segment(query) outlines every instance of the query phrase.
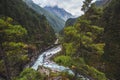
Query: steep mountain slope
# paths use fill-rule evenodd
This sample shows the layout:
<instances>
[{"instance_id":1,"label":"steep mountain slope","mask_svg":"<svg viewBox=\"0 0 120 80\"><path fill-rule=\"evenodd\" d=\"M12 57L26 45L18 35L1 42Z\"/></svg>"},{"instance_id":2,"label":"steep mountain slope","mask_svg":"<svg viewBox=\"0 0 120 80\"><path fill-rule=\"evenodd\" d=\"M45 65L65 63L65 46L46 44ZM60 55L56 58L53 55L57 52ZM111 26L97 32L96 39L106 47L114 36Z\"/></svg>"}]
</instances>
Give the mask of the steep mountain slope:
<instances>
[{"instance_id":1,"label":"steep mountain slope","mask_svg":"<svg viewBox=\"0 0 120 80\"><path fill-rule=\"evenodd\" d=\"M27 64L35 59L34 57L36 57L38 52L53 44L53 43L55 39L55 34L53 30L46 20L45 16L37 14L37 13L30 8L21 0L0 0L0 80L13 80L13 77L15 80L15 77L19 75L22 70L24 69ZM12 18L7 18L7 16L10 17ZM3 78L5 79L1 79L1 77ZM37 79L32 79L35 80Z\"/></svg>"},{"instance_id":2,"label":"steep mountain slope","mask_svg":"<svg viewBox=\"0 0 120 80\"><path fill-rule=\"evenodd\" d=\"M66 28L68 26L73 26L77 20L77 18L71 18L67 20L65 24Z\"/></svg>"},{"instance_id":3,"label":"steep mountain slope","mask_svg":"<svg viewBox=\"0 0 120 80\"><path fill-rule=\"evenodd\" d=\"M28 35L25 40L25 41L29 42L28 41L32 43L35 42L33 43L38 43L39 47L40 48L44 46L42 45L46 46L51 44L50 43L54 41L55 37L54 32L50 25L48 23L45 17L42 15L37 14L37 13L30 8L21 0L0 0L0 16L5 16L5 15L12 18L16 21L21 25L27 29L28 33Z\"/></svg>"},{"instance_id":4,"label":"steep mountain slope","mask_svg":"<svg viewBox=\"0 0 120 80\"><path fill-rule=\"evenodd\" d=\"M61 18L54 14L47 11L36 4L31 0L24 0L28 6L38 13L38 14L42 14L42 15L46 16L46 17L48 21L51 25L55 32L58 32L63 29L64 25L65 25L65 21L61 19Z\"/></svg>"},{"instance_id":5,"label":"steep mountain slope","mask_svg":"<svg viewBox=\"0 0 120 80\"><path fill-rule=\"evenodd\" d=\"M96 6L104 6L110 2L112 0L98 0L95 2Z\"/></svg>"},{"instance_id":6,"label":"steep mountain slope","mask_svg":"<svg viewBox=\"0 0 120 80\"><path fill-rule=\"evenodd\" d=\"M60 8L57 6L52 7L50 6L46 6L43 8L50 12L54 14L55 14L61 18L65 21L70 18L74 18L76 16L74 16L70 13L61 8Z\"/></svg>"}]
</instances>

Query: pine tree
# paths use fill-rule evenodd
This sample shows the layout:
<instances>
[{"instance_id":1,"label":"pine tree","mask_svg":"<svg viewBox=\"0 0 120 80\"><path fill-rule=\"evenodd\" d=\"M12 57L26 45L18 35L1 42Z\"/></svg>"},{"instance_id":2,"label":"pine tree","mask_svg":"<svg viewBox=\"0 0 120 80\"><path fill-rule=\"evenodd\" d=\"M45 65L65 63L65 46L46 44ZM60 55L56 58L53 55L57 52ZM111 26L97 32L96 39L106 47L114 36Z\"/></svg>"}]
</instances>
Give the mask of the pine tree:
<instances>
[{"instance_id":1,"label":"pine tree","mask_svg":"<svg viewBox=\"0 0 120 80\"><path fill-rule=\"evenodd\" d=\"M83 3L82 9L81 10L85 13L89 8L91 4L92 0L85 0Z\"/></svg>"},{"instance_id":2,"label":"pine tree","mask_svg":"<svg viewBox=\"0 0 120 80\"><path fill-rule=\"evenodd\" d=\"M19 73L19 69L20 71L23 66L22 65L28 60L25 47L27 46L23 43L22 39L23 41L23 36L27 34L27 32L25 28L21 28L23 27L19 25L15 25L13 21L13 19L9 18L2 18L4 19L0 19L0 58L1 56L0 61L2 62L0 66L0 67L3 66L4 66L2 70L0 68L0 73L1 73L7 77L7 80L11 80L11 78ZM5 74L4 72L5 70Z\"/></svg>"}]
</instances>

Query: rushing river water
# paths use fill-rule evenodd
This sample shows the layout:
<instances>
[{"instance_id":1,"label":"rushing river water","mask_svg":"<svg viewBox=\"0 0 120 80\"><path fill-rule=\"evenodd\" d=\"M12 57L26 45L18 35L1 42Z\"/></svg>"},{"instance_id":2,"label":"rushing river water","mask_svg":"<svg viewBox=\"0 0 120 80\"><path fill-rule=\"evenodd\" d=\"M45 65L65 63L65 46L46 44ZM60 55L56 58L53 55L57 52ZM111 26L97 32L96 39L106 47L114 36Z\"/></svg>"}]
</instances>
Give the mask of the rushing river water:
<instances>
[{"instance_id":1,"label":"rushing river water","mask_svg":"<svg viewBox=\"0 0 120 80\"><path fill-rule=\"evenodd\" d=\"M57 46L57 47L52 48L44 52L40 55L39 55L38 59L37 59L32 67L33 69L37 70L39 66L43 66L49 68L54 71L61 71L59 72L65 71L69 72L69 73L74 75L73 71L71 70L67 67L61 66L50 60L51 57L55 54L61 51L62 50L61 46ZM89 79L81 75L78 75L84 80L89 80Z\"/></svg>"}]
</instances>

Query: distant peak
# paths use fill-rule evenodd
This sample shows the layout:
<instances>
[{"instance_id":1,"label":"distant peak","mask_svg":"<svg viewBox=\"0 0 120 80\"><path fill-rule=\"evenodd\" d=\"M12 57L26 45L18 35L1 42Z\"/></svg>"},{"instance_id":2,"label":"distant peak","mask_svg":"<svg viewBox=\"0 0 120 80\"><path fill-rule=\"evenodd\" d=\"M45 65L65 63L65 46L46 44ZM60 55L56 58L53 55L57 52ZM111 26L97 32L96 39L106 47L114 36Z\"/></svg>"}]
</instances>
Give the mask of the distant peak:
<instances>
[{"instance_id":1,"label":"distant peak","mask_svg":"<svg viewBox=\"0 0 120 80\"><path fill-rule=\"evenodd\" d=\"M67 12L64 8L60 8L60 7L56 5L54 6L45 6L44 9L45 9L52 13L57 15L57 16L61 18L65 21L70 18L73 18L74 17L71 13Z\"/></svg>"}]
</instances>

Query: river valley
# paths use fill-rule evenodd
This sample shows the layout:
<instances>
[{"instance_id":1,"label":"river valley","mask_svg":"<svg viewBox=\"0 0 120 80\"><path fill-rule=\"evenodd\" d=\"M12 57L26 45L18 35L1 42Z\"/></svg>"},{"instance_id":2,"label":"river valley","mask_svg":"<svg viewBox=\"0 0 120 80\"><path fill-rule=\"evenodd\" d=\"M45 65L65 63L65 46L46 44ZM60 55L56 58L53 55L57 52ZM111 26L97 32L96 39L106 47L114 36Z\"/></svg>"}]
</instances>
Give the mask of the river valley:
<instances>
[{"instance_id":1,"label":"river valley","mask_svg":"<svg viewBox=\"0 0 120 80\"><path fill-rule=\"evenodd\" d=\"M55 72L55 71L59 72L66 71L70 74L74 75L74 73L71 69L67 67L61 66L50 60L51 57L56 54L62 50L62 46L60 45L55 47L54 47L44 52L40 55L39 55L38 59L37 59L32 67L33 69L38 70L39 65L40 66L43 66L47 68L49 68L53 71ZM83 76L84 75L78 75L78 77L79 77L83 80L91 80L89 79L88 78Z\"/></svg>"}]
</instances>

